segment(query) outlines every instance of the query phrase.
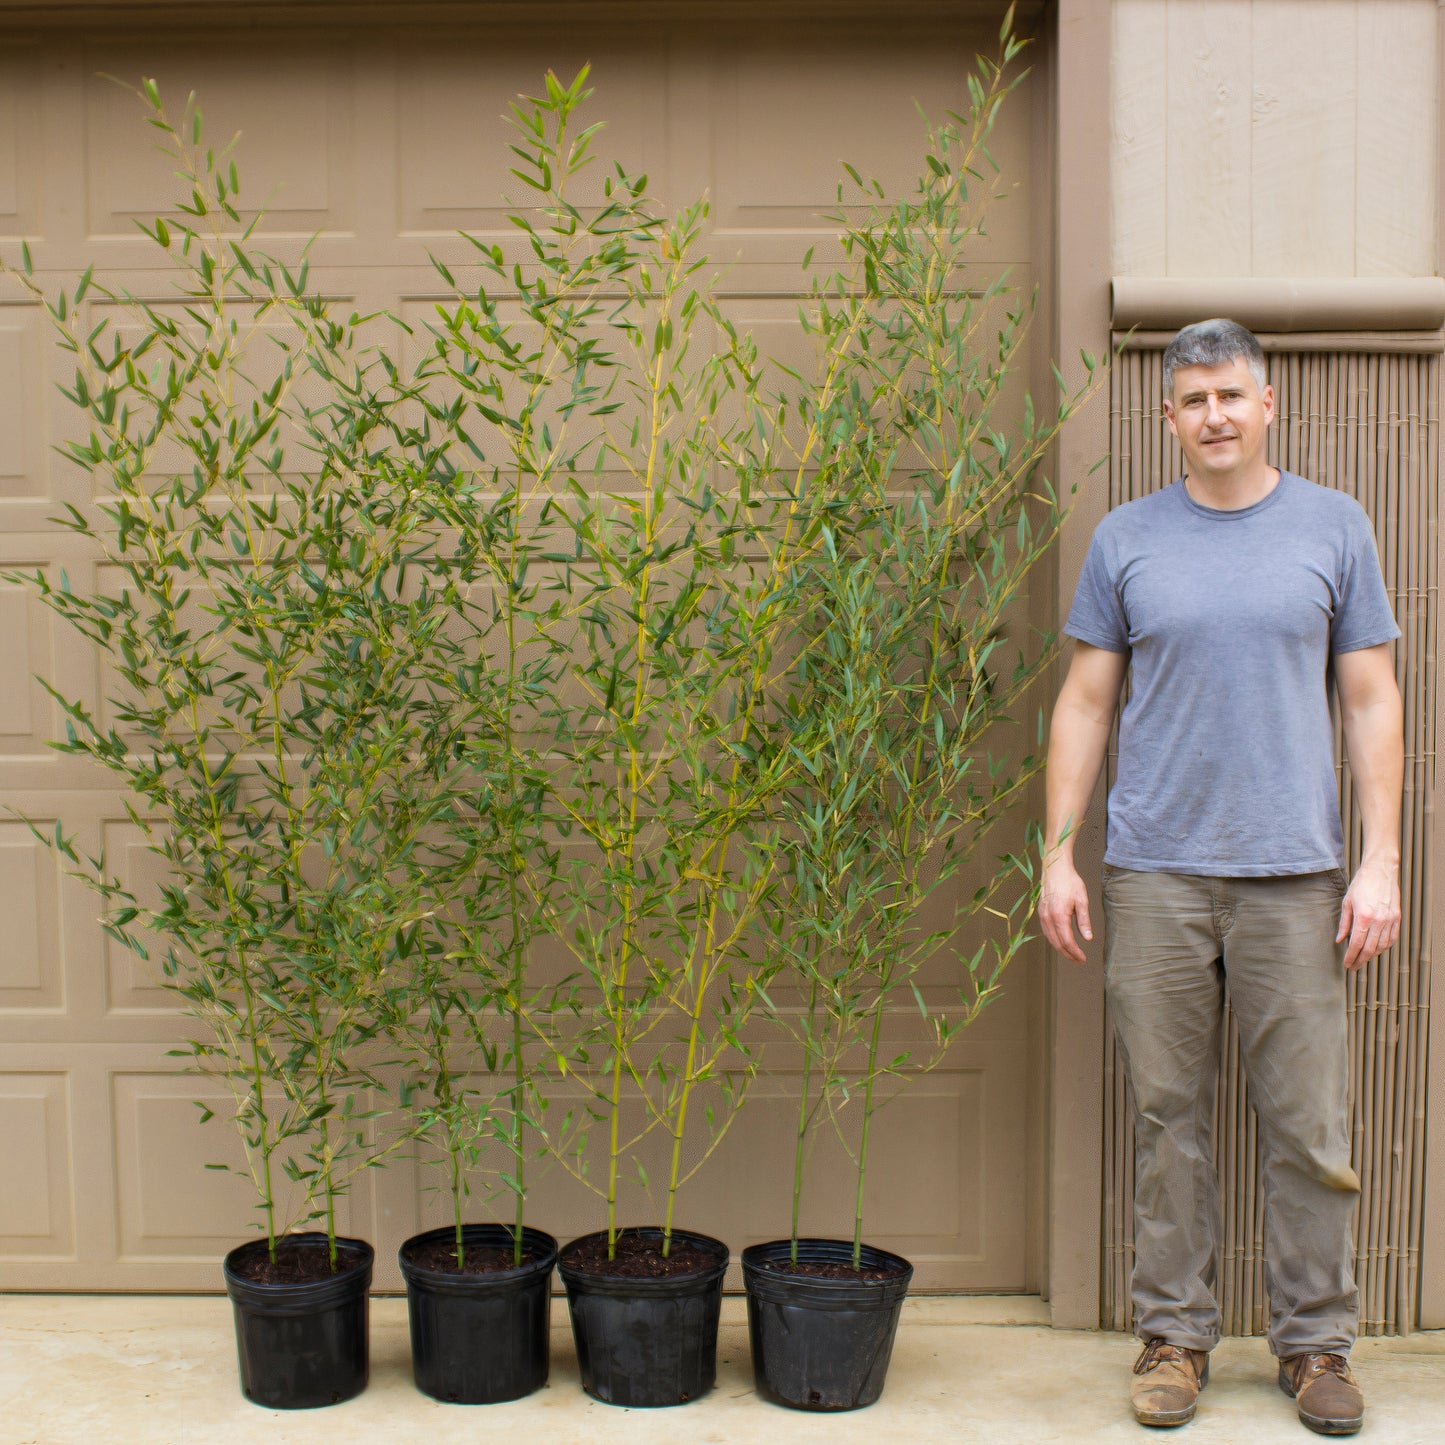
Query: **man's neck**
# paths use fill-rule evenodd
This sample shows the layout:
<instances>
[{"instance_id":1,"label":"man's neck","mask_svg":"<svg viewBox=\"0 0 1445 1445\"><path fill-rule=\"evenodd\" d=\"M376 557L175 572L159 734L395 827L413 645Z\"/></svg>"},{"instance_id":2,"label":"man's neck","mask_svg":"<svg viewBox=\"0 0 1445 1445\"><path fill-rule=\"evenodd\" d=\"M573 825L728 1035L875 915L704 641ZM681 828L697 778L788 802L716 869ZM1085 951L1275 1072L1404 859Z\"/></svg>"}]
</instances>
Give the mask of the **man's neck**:
<instances>
[{"instance_id":1,"label":"man's neck","mask_svg":"<svg viewBox=\"0 0 1445 1445\"><path fill-rule=\"evenodd\" d=\"M1227 511L1240 510L1254 505L1270 494L1279 483L1281 472L1272 466L1262 464L1241 473L1232 473L1219 476L1201 476L1196 470L1187 472L1184 479L1189 496L1201 505L1214 510Z\"/></svg>"}]
</instances>

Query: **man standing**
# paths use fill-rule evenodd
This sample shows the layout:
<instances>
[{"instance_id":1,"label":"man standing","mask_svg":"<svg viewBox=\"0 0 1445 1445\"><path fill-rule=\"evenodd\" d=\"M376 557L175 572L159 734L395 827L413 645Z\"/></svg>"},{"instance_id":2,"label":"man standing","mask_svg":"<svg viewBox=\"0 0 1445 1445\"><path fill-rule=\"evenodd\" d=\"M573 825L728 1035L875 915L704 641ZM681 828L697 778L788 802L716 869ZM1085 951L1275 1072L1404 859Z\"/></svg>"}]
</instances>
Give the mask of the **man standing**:
<instances>
[{"instance_id":1,"label":"man standing","mask_svg":"<svg viewBox=\"0 0 1445 1445\"><path fill-rule=\"evenodd\" d=\"M1164 355L1165 414L1186 458L1183 479L1112 511L1093 536L1065 630L1077 642L1053 715L1048 758L1045 872L1038 918L1051 945L1079 964L1092 931L1087 890L1073 863L1074 836L1098 777L1126 673L1132 670L1109 809L1104 875L1105 984L1129 1081L1137 1132L1133 1305L1143 1348L1133 1371L1132 1408L1142 1424L1171 1427L1192 1419L1221 1323L1214 1291L1222 1226L1209 1129L1225 988L1229 991L1262 1138L1270 1346L1303 1423L1320 1433L1351 1434L1363 1424L1363 1398L1347 1364L1359 1308L1352 1272L1351 1217L1360 1186L1350 1163L1345 974L1392 946L1400 933L1399 818L1403 770L1403 717L1389 643L1397 637L1368 520L1355 500L1268 465L1264 444L1276 411L1257 338L1233 322L1213 319L1182 329ZM1363 862L1346 886L1329 697L1333 682L1364 828Z\"/></svg>"}]
</instances>

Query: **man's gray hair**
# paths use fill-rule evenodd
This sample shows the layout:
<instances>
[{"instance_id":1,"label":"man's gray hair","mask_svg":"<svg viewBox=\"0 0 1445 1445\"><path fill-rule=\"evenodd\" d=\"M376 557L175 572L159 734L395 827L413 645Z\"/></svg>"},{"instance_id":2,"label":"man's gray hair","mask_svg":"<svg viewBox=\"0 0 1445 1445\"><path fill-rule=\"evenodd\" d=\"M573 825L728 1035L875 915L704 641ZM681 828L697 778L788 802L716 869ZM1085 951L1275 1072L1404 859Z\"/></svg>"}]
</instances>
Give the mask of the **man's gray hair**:
<instances>
[{"instance_id":1,"label":"man's gray hair","mask_svg":"<svg viewBox=\"0 0 1445 1445\"><path fill-rule=\"evenodd\" d=\"M1227 318L1214 318L1189 325L1179 331L1165 350L1163 362L1163 387L1166 397L1172 398L1175 371L1185 367L1225 365L1242 356L1261 393L1266 385L1267 375L1263 351L1257 338L1244 327Z\"/></svg>"}]
</instances>

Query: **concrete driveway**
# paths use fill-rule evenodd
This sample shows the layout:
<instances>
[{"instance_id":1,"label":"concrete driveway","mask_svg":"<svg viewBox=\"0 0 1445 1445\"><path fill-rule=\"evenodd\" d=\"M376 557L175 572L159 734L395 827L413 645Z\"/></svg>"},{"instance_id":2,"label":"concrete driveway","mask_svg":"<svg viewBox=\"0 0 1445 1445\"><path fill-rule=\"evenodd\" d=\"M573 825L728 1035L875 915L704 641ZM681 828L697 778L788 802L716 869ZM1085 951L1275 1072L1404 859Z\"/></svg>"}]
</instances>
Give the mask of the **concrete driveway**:
<instances>
[{"instance_id":1,"label":"concrete driveway","mask_svg":"<svg viewBox=\"0 0 1445 1445\"><path fill-rule=\"evenodd\" d=\"M273 1412L252 1407L238 1392L229 1304L220 1297L0 1296L0 1440L7 1445L293 1445L392 1445L444 1445L490 1439L516 1445L651 1445L771 1442L805 1445L1044 1445L1048 1442L1161 1441L1167 1434L1142 1430L1127 1411L1128 1372L1138 1346L1127 1336L1049 1329L1046 1306L1032 1298L921 1298L907 1301L886 1392L875 1407L845 1415L811 1415L770 1406L753 1393L742 1299L725 1300L716 1390L696 1404L660 1411L626 1410L595 1403L580 1392L564 1302L555 1300L551 1383L534 1397L508 1405L463 1407L438 1403L418 1393L411 1382L404 1300L372 1300L372 1382L361 1397L339 1406L309 1412ZM1402 1445L1436 1445L1445 1438L1445 1331L1359 1341L1353 1361L1369 1402L1362 1438ZM1232 1338L1217 1350L1197 1419L1173 1437L1190 1445L1311 1440L1276 1381L1264 1341Z\"/></svg>"}]
</instances>

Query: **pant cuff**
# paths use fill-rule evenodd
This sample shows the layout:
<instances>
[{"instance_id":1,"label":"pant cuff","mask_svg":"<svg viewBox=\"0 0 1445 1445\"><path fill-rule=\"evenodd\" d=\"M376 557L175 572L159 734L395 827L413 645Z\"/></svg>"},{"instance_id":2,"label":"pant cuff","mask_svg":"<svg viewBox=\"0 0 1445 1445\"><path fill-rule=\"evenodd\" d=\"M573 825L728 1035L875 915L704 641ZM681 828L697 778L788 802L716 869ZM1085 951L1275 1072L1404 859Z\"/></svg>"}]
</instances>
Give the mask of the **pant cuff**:
<instances>
[{"instance_id":1,"label":"pant cuff","mask_svg":"<svg viewBox=\"0 0 1445 1445\"><path fill-rule=\"evenodd\" d=\"M1272 1355L1279 1360L1286 1360L1303 1354L1320 1353L1335 1354L1348 1357L1353 1346L1353 1340L1344 1341L1308 1342L1287 1342L1270 1340L1269 1345Z\"/></svg>"},{"instance_id":2,"label":"pant cuff","mask_svg":"<svg viewBox=\"0 0 1445 1445\"><path fill-rule=\"evenodd\" d=\"M1211 1352L1219 1342L1219 1336L1201 1334L1177 1327L1161 1324L1158 1328L1146 1329L1141 1325L1136 1332L1141 1341L1158 1338L1172 1345L1196 1351Z\"/></svg>"}]
</instances>

